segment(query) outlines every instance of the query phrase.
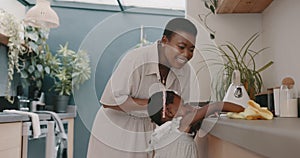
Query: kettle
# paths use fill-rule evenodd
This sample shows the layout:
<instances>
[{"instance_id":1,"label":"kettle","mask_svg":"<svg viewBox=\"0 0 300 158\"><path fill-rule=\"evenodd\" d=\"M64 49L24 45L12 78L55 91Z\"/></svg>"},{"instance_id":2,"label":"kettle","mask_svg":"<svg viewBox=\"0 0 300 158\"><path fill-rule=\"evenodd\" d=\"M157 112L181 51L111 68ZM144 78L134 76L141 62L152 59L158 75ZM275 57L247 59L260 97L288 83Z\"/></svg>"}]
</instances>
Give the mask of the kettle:
<instances>
[{"instance_id":1,"label":"kettle","mask_svg":"<svg viewBox=\"0 0 300 158\"><path fill-rule=\"evenodd\" d=\"M232 74L232 82L227 90L227 91L224 98L223 99L224 102L229 102L237 104L245 108L247 108L248 104L247 104L250 99L250 98L245 88L241 83L240 71L238 70L234 70Z\"/></svg>"}]
</instances>

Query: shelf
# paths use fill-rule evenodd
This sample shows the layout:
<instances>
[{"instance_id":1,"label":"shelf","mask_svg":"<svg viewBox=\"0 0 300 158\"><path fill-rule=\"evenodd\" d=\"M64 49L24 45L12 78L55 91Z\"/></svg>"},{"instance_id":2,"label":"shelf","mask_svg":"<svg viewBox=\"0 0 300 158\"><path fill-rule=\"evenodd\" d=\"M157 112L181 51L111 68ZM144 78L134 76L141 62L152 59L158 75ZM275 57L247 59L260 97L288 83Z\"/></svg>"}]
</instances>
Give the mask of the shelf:
<instances>
[{"instance_id":1,"label":"shelf","mask_svg":"<svg viewBox=\"0 0 300 158\"><path fill-rule=\"evenodd\" d=\"M2 44L7 45L8 43L9 38L6 36L0 33L0 44Z\"/></svg>"},{"instance_id":2,"label":"shelf","mask_svg":"<svg viewBox=\"0 0 300 158\"><path fill-rule=\"evenodd\" d=\"M259 13L263 12L263 10L269 6L273 0L219 0L218 3L217 14L221 14L238 13Z\"/></svg>"}]
</instances>

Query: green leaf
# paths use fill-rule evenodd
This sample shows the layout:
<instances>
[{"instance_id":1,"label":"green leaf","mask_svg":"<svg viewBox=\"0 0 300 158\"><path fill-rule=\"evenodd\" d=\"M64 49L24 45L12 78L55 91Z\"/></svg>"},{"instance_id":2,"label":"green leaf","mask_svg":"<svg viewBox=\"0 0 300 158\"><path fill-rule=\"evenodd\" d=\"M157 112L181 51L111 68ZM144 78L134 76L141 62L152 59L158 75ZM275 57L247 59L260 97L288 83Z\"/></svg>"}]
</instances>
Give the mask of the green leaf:
<instances>
[{"instance_id":1,"label":"green leaf","mask_svg":"<svg viewBox=\"0 0 300 158\"><path fill-rule=\"evenodd\" d=\"M215 35L211 33L210 34L210 39L213 39L211 40L215 39Z\"/></svg>"},{"instance_id":2,"label":"green leaf","mask_svg":"<svg viewBox=\"0 0 300 158\"><path fill-rule=\"evenodd\" d=\"M208 5L207 1L204 2L206 8L210 9L209 4Z\"/></svg>"},{"instance_id":3,"label":"green leaf","mask_svg":"<svg viewBox=\"0 0 300 158\"><path fill-rule=\"evenodd\" d=\"M39 71L35 71L34 74L35 78L41 78L41 75Z\"/></svg>"},{"instance_id":4,"label":"green leaf","mask_svg":"<svg viewBox=\"0 0 300 158\"><path fill-rule=\"evenodd\" d=\"M36 83L36 87L37 85L38 89L41 89L42 85L42 81L41 80L37 80Z\"/></svg>"},{"instance_id":5,"label":"green leaf","mask_svg":"<svg viewBox=\"0 0 300 158\"><path fill-rule=\"evenodd\" d=\"M218 6L218 0L214 0L214 7L217 8Z\"/></svg>"},{"instance_id":6,"label":"green leaf","mask_svg":"<svg viewBox=\"0 0 300 158\"><path fill-rule=\"evenodd\" d=\"M21 78L28 78L28 73L25 71L21 71Z\"/></svg>"},{"instance_id":7,"label":"green leaf","mask_svg":"<svg viewBox=\"0 0 300 158\"><path fill-rule=\"evenodd\" d=\"M28 68L28 71L30 74L34 72L35 70L35 66L34 65L30 65Z\"/></svg>"},{"instance_id":8,"label":"green leaf","mask_svg":"<svg viewBox=\"0 0 300 158\"><path fill-rule=\"evenodd\" d=\"M31 49L35 52L38 52L38 45L35 43L31 41L28 43L28 44Z\"/></svg>"},{"instance_id":9,"label":"green leaf","mask_svg":"<svg viewBox=\"0 0 300 158\"><path fill-rule=\"evenodd\" d=\"M36 42L37 41L39 37L38 38L38 34L35 33L37 32L30 32L27 34L27 38L28 37L32 40Z\"/></svg>"},{"instance_id":10,"label":"green leaf","mask_svg":"<svg viewBox=\"0 0 300 158\"><path fill-rule=\"evenodd\" d=\"M47 67L45 67L45 72L48 74L50 74L50 69L47 65Z\"/></svg>"},{"instance_id":11,"label":"green leaf","mask_svg":"<svg viewBox=\"0 0 300 158\"><path fill-rule=\"evenodd\" d=\"M259 69L258 68L257 73L259 73L263 71L269 67L275 62L271 61L269 62L265 65Z\"/></svg>"},{"instance_id":12,"label":"green leaf","mask_svg":"<svg viewBox=\"0 0 300 158\"><path fill-rule=\"evenodd\" d=\"M212 5L210 5L210 9L213 14L215 14L215 7Z\"/></svg>"},{"instance_id":13,"label":"green leaf","mask_svg":"<svg viewBox=\"0 0 300 158\"><path fill-rule=\"evenodd\" d=\"M37 64L36 66L38 71L42 73L43 69L43 66L41 64Z\"/></svg>"}]
</instances>

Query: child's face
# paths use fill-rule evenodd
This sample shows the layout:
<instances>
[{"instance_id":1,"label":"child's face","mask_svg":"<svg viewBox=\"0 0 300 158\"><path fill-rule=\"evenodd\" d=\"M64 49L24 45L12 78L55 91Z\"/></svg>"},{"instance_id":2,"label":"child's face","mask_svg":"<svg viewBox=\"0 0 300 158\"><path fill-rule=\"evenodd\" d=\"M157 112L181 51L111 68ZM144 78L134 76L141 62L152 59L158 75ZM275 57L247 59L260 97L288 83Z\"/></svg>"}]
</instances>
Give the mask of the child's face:
<instances>
[{"instance_id":1,"label":"child's face","mask_svg":"<svg viewBox=\"0 0 300 158\"><path fill-rule=\"evenodd\" d=\"M163 121L169 121L173 119L171 118L183 116L185 115L192 110L190 106L186 106L183 104L183 100L179 97L180 96L174 95L174 99L172 104L168 104L166 107L166 117L161 119L163 119Z\"/></svg>"}]
</instances>

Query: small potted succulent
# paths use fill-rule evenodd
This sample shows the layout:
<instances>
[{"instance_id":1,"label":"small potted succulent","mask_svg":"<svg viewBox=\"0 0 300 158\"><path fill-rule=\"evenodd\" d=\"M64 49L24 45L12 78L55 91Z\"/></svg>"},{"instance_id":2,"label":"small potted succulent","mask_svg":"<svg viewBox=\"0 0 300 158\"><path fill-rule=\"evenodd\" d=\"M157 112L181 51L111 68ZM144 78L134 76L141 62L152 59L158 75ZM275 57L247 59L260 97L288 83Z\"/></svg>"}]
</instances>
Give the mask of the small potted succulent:
<instances>
[{"instance_id":1,"label":"small potted succulent","mask_svg":"<svg viewBox=\"0 0 300 158\"><path fill-rule=\"evenodd\" d=\"M54 103L54 110L57 112L65 112L66 107L58 105L61 103L64 105L68 105L69 98L72 93L73 88L79 88L80 85L90 78L91 70L90 65L90 61L87 52L80 50L76 52L68 48L68 42L64 46L60 45L60 48L54 56L48 52L46 56L46 60L51 70L50 75L54 80L54 83L51 89L56 93L54 101L55 100L59 102Z\"/></svg>"}]
</instances>

